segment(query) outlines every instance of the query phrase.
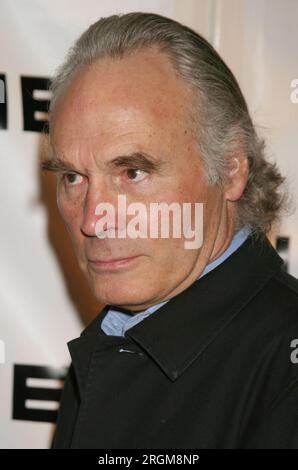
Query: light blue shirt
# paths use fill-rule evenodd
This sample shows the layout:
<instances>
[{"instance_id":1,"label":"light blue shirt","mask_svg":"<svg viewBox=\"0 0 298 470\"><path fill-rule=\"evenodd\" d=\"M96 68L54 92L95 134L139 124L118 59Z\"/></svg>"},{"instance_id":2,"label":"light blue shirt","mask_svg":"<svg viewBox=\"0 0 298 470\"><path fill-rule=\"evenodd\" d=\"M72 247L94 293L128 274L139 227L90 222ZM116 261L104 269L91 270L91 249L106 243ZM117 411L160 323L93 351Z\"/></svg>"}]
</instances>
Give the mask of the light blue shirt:
<instances>
[{"instance_id":1,"label":"light blue shirt","mask_svg":"<svg viewBox=\"0 0 298 470\"><path fill-rule=\"evenodd\" d=\"M137 314L122 312L116 307L111 306L108 311L101 324L101 329L108 335L123 336L128 329L132 327L157 310L171 299L165 301L150 307L144 311ZM244 243L251 231L250 226L246 225L235 234L229 246L222 254L222 255L207 265L199 277L200 278L215 268L225 260Z\"/></svg>"}]
</instances>

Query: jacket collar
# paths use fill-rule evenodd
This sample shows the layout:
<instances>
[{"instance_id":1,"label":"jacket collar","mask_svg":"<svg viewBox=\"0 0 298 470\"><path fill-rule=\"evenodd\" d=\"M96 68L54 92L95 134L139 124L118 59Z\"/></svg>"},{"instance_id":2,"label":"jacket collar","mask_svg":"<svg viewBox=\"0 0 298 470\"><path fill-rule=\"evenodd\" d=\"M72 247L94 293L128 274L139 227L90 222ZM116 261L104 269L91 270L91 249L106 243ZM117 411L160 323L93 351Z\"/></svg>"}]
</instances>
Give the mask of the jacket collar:
<instances>
[{"instance_id":1,"label":"jacket collar","mask_svg":"<svg viewBox=\"0 0 298 470\"><path fill-rule=\"evenodd\" d=\"M126 331L125 337L138 344L140 348L146 351L165 373L171 381L175 381L208 347L216 338L242 310L245 306L262 288L282 265L283 261L266 237L255 237L251 234L242 245L225 261L168 302L157 311ZM88 372L87 365L99 335L106 336L100 327L103 317L108 311L108 305L87 327L81 334L80 338L70 341L68 345L72 358L80 370L81 375Z\"/></svg>"}]
</instances>

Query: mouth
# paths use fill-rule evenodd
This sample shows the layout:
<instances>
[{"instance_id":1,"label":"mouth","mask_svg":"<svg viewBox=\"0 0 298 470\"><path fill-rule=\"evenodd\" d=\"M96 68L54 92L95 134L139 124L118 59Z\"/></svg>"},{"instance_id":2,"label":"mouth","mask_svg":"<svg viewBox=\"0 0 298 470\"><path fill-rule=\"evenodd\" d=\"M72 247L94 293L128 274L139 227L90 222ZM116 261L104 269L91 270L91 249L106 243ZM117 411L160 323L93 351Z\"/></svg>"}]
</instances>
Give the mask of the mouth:
<instances>
[{"instance_id":1,"label":"mouth","mask_svg":"<svg viewBox=\"0 0 298 470\"><path fill-rule=\"evenodd\" d=\"M92 270L97 271L97 272L112 271L123 269L130 267L137 263L141 257L141 254L136 256L121 258L106 259L100 260L96 260L88 259L88 263Z\"/></svg>"}]
</instances>

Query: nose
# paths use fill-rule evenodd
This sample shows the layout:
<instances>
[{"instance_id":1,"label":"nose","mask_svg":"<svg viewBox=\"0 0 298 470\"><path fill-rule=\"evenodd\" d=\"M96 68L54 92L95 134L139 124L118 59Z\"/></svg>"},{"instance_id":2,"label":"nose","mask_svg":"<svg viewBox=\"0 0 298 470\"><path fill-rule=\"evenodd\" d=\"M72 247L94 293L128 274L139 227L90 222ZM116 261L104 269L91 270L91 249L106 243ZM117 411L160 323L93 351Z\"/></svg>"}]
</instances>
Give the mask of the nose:
<instances>
[{"instance_id":1,"label":"nose","mask_svg":"<svg viewBox=\"0 0 298 470\"><path fill-rule=\"evenodd\" d=\"M116 206L117 202L117 194L113 191L101 185L101 187L93 186L90 183L84 202L83 215L80 228L82 233L86 236L91 237L96 237L96 224L103 216L105 221L104 230L111 229L116 229L117 217L115 217L117 210ZM107 212L104 214L102 208L106 208Z\"/></svg>"}]
</instances>

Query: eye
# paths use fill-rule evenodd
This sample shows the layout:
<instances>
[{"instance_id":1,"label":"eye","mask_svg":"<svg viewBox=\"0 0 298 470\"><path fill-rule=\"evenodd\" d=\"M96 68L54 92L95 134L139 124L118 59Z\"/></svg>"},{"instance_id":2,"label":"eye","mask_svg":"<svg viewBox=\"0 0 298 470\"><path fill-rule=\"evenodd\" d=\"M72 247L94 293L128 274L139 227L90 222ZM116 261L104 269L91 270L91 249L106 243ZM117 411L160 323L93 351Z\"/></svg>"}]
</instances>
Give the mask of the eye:
<instances>
[{"instance_id":1,"label":"eye","mask_svg":"<svg viewBox=\"0 0 298 470\"><path fill-rule=\"evenodd\" d=\"M136 182L142 181L148 174L149 173L145 171L140 169L131 168L131 169L126 170L126 174L129 180Z\"/></svg>"},{"instance_id":2,"label":"eye","mask_svg":"<svg viewBox=\"0 0 298 470\"><path fill-rule=\"evenodd\" d=\"M73 173L64 173L62 176L62 178L66 185L73 186L77 185L81 183L83 179L83 176L79 174Z\"/></svg>"}]
</instances>

